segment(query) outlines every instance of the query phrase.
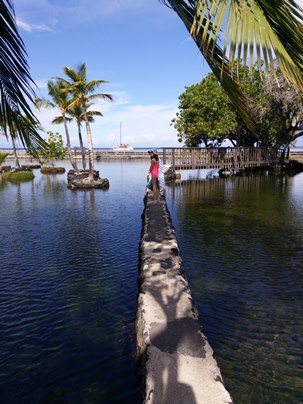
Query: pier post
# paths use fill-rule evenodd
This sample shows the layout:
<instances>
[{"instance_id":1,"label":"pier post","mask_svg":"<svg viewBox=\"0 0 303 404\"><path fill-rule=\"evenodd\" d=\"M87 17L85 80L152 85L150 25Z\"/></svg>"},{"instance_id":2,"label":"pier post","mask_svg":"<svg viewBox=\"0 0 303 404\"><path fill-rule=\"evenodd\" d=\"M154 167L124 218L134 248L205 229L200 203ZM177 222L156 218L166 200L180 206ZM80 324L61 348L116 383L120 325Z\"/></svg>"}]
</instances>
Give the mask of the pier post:
<instances>
[{"instance_id":1,"label":"pier post","mask_svg":"<svg viewBox=\"0 0 303 404\"><path fill-rule=\"evenodd\" d=\"M142 237L140 247L139 292L136 325L138 364L143 383L144 403L161 404L165 403L208 404L221 404L232 403L232 399L224 386L222 378L211 348L205 336L202 332L197 310L193 302L189 286L182 268L182 261L175 233L165 201L162 196L160 203L155 203L148 192L145 197L145 208L143 214Z\"/></svg>"}]
</instances>

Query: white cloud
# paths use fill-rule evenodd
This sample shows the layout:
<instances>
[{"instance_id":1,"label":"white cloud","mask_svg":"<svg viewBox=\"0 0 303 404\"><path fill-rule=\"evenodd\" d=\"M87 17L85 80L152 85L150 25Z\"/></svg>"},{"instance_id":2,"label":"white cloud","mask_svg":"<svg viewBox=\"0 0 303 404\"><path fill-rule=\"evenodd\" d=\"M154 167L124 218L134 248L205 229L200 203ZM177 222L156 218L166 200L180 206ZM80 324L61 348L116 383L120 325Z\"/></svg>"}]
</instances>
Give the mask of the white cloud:
<instances>
[{"instance_id":1,"label":"white cloud","mask_svg":"<svg viewBox=\"0 0 303 404\"><path fill-rule=\"evenodd\" d=\"M122 124L122 139L123 143L129 143L136 147L161 146L174 146L178 145L176 133L170 125L171 119L175 116L176 110L176 105L132 105L118 109L110 109L104 116L98 126L94 124L95 128L94 131L96 134L100 131L103 136L95 140L96 145L110 147L119 142L120 121Z\"/></svg>"},{"instance_id":2,"label":"white cloud","mask_svg":"<svg viewBox=\"0 0 303 404\"><path fill-rule=\"evenodd\" d=\"M171 120L175 115L177 109L177 105L136 105L120 104L100 102L93 105L93 109L101 111L104 117L96 117L95 122L91 124L94 147L111 147L119 143L120 127L120 121L122 124L122 141L136 147L142 147L181 146L178 141L176 132L170 125ZM40 111L36 111L36 115L39 120L46 131L59 132L65 138L63 125L56 125L50 124L54 117L60 115L59 110L53 109L41 109ZM72 146L78 146L78 142L77 129L75 123L70 123L69 129ZM85 125L83 125L83 132L84 142L86 143ZM46 137L45 133L42 137Z\"/></svg>"},{"instance_id":3,"label":"white cloud","mask_svg":"<svg viewBox=\"0 0 303 404\"><path fill-rule=\"evenodd\" d=\"M65 25L73 24L82 24L110 17L115 17L128 13L137 14L157 12L161 8L163 12L164 5L160 4L157 0L99 0L92 5L91 0L64 0L63 2L46 0L31 0L29 5L28 0L14 0L14 4L18 21L19 28L29 32L37 31L49 31L53 32L53 27L63 21ZM32 21L31 23L25 21Z\"/></svg>"},{"instance_id":4,"label":"white cloud","mask_svg":"<svg viewBox=\"0 0 303 404\"><path fill-rule=\"evenodd\" d=\"M39 89L39 90L44 89L48 88L47 87L47 81L49 80L39 80L35 81L35 83Z\"/></svg>"},{"instance_id":5,"label":"white cloud","mask_svg":"<svg viewBox=\"0 0 303 404\"><path fill-rule=\"evenodd\" d=\"M113 96L113 100L115 104L116 105L124 105L129 103L129 100L128 95L126 91L112 91L111 94ZM103 103L102 106L104 105Z\"/></svg>"},{"instance_id":6,"label":"white cloud","mask_svg":"<svg viewBox=\"0 0 303 404\"><path fill-rule=\"evenodd\" d=\"M39 31L43 31L54 32L52 29L44 24L31 24L23 20L17 18L16 21L17 25L19 29L24 30L28 32Z\"/></svg>"}]
</instances>

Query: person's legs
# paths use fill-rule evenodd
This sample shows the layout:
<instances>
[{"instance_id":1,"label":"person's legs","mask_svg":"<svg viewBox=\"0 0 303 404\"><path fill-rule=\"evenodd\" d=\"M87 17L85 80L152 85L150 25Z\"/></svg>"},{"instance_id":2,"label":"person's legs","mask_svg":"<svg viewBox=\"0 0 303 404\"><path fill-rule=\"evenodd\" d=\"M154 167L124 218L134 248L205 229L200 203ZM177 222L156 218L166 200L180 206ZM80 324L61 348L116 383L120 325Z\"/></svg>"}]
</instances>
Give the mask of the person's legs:
<instances>
[{"instance_id":1,"label":"person's legs","mask_svg":"<svg viewBox=\"0 0 303 404\"><path fill-rule=\"evenodd\" d=\"M159 203L160 197L157 181L157 178L153 176L152 177L153 191L154 199L157 203L158 201Z\"/></svg>"}]
</instances>

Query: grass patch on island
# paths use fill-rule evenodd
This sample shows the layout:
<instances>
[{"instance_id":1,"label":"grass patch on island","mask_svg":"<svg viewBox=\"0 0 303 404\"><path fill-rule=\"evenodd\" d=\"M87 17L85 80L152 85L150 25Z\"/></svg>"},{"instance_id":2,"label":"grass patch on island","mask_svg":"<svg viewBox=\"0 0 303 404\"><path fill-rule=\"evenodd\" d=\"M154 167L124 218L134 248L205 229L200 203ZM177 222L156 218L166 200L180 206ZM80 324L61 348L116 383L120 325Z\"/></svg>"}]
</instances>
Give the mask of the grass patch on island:
<instances>
[{"instance_id":1,"label":"grass patch on island","mask_svg":"<svg viewBox=\"0 0 303 404\"><path fill-rule=\"evenodd\" d=\"M34 174L30 171L26 170L28 171L5 172L2 175L2 177L5 181L6 180L13 182L18 182L29 181L33 179L34 178Z\"/></svg>"},{"instance_id":2,"label":"grass patch on island","mask_svg":"<svg viewBox=\"0 0 303 404\"><path fill-rule=\"evenodd\" d=\"M63 167L42 167L40 170L41 173L44 174L60 174L65 173L65 168Z\"/></svg>"}]
</instances>

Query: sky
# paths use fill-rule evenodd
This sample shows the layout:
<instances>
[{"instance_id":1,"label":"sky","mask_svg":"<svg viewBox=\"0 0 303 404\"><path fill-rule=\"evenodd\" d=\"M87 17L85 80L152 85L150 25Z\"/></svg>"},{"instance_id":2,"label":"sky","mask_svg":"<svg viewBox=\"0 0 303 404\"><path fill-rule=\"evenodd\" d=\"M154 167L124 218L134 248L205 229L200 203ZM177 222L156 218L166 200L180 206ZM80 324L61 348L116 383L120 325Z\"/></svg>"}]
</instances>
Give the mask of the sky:
<instances>
[{"instance_id":1,"label":"sky","mask_svg":"<svg viewBox=\"0 0 303 404\"><path fill-rule=\"evenodd\" d=\"M178 97L184 92L185 88L202 80L210 70L177 14L157 0L57 0L13 0L19 32L24 42L28 57L28 63L31 76L38 87L36 91L37 96L48 98L47 89L47 81L55 77L64 77L63 69L66 65L75 69L82 63L86 63L88 80L108 80L97 91L111 94L114 102L96 101L92 109L102 112L103 117L96 117L95 122L91 125L94 147L110 147L119 144L121 126L122 142L130 144L134 147L179 147L184 144L178 142L177 133L170 121L175 117L179 103ZM65 138L63 126L50 123L54 118L60 115L59 111L54 109L43 109L34 111L45 131L59 132ZM69 126L72 146L79 146L76 125L72 122ZM5 138L0 137L0 147L10 147ZM85 128L83 126L83 136L86 144ZM299 0L298 4L303 5L303 0ZM48 137L44 131L43 137Z\"/></svg>"},{"instance_id":2,"label":"sky","mask_svg":"<svg viewBox=\"0 0 303 404\"><path fill-rule=\"evenodd\" d=\"M113 102L103 101L96 101L92 109L102 112L103 117L97 117L91 127L94 147L111 147L120 143L120 122L121 125L122 142L130 144L134 147L146 147L183 146L178 142L176 130L170 125L177 111L179 102L178 98L187 86L200 82L210 70L177 14L157 0L67 0L13 0L20 35L24 42L28 56L28 62L30 73L38 87L37 96L48 98L47 89L47 81L55 77L64 77L63 67L69 66L75 69L82 63L86 63L88 80L102 79L109 82L100 86L97 92L113 94ZM63 125L55 125L50 122L61 113L54 109L43 109L34 112L46 131L58 132L65 138ZM69 124L72 147L78 145L76 124ZM0 146L9 147L4 138L0 142ZM83 136L86 142L85 128L83 125Z\"/></svg>"}]
</instances>

